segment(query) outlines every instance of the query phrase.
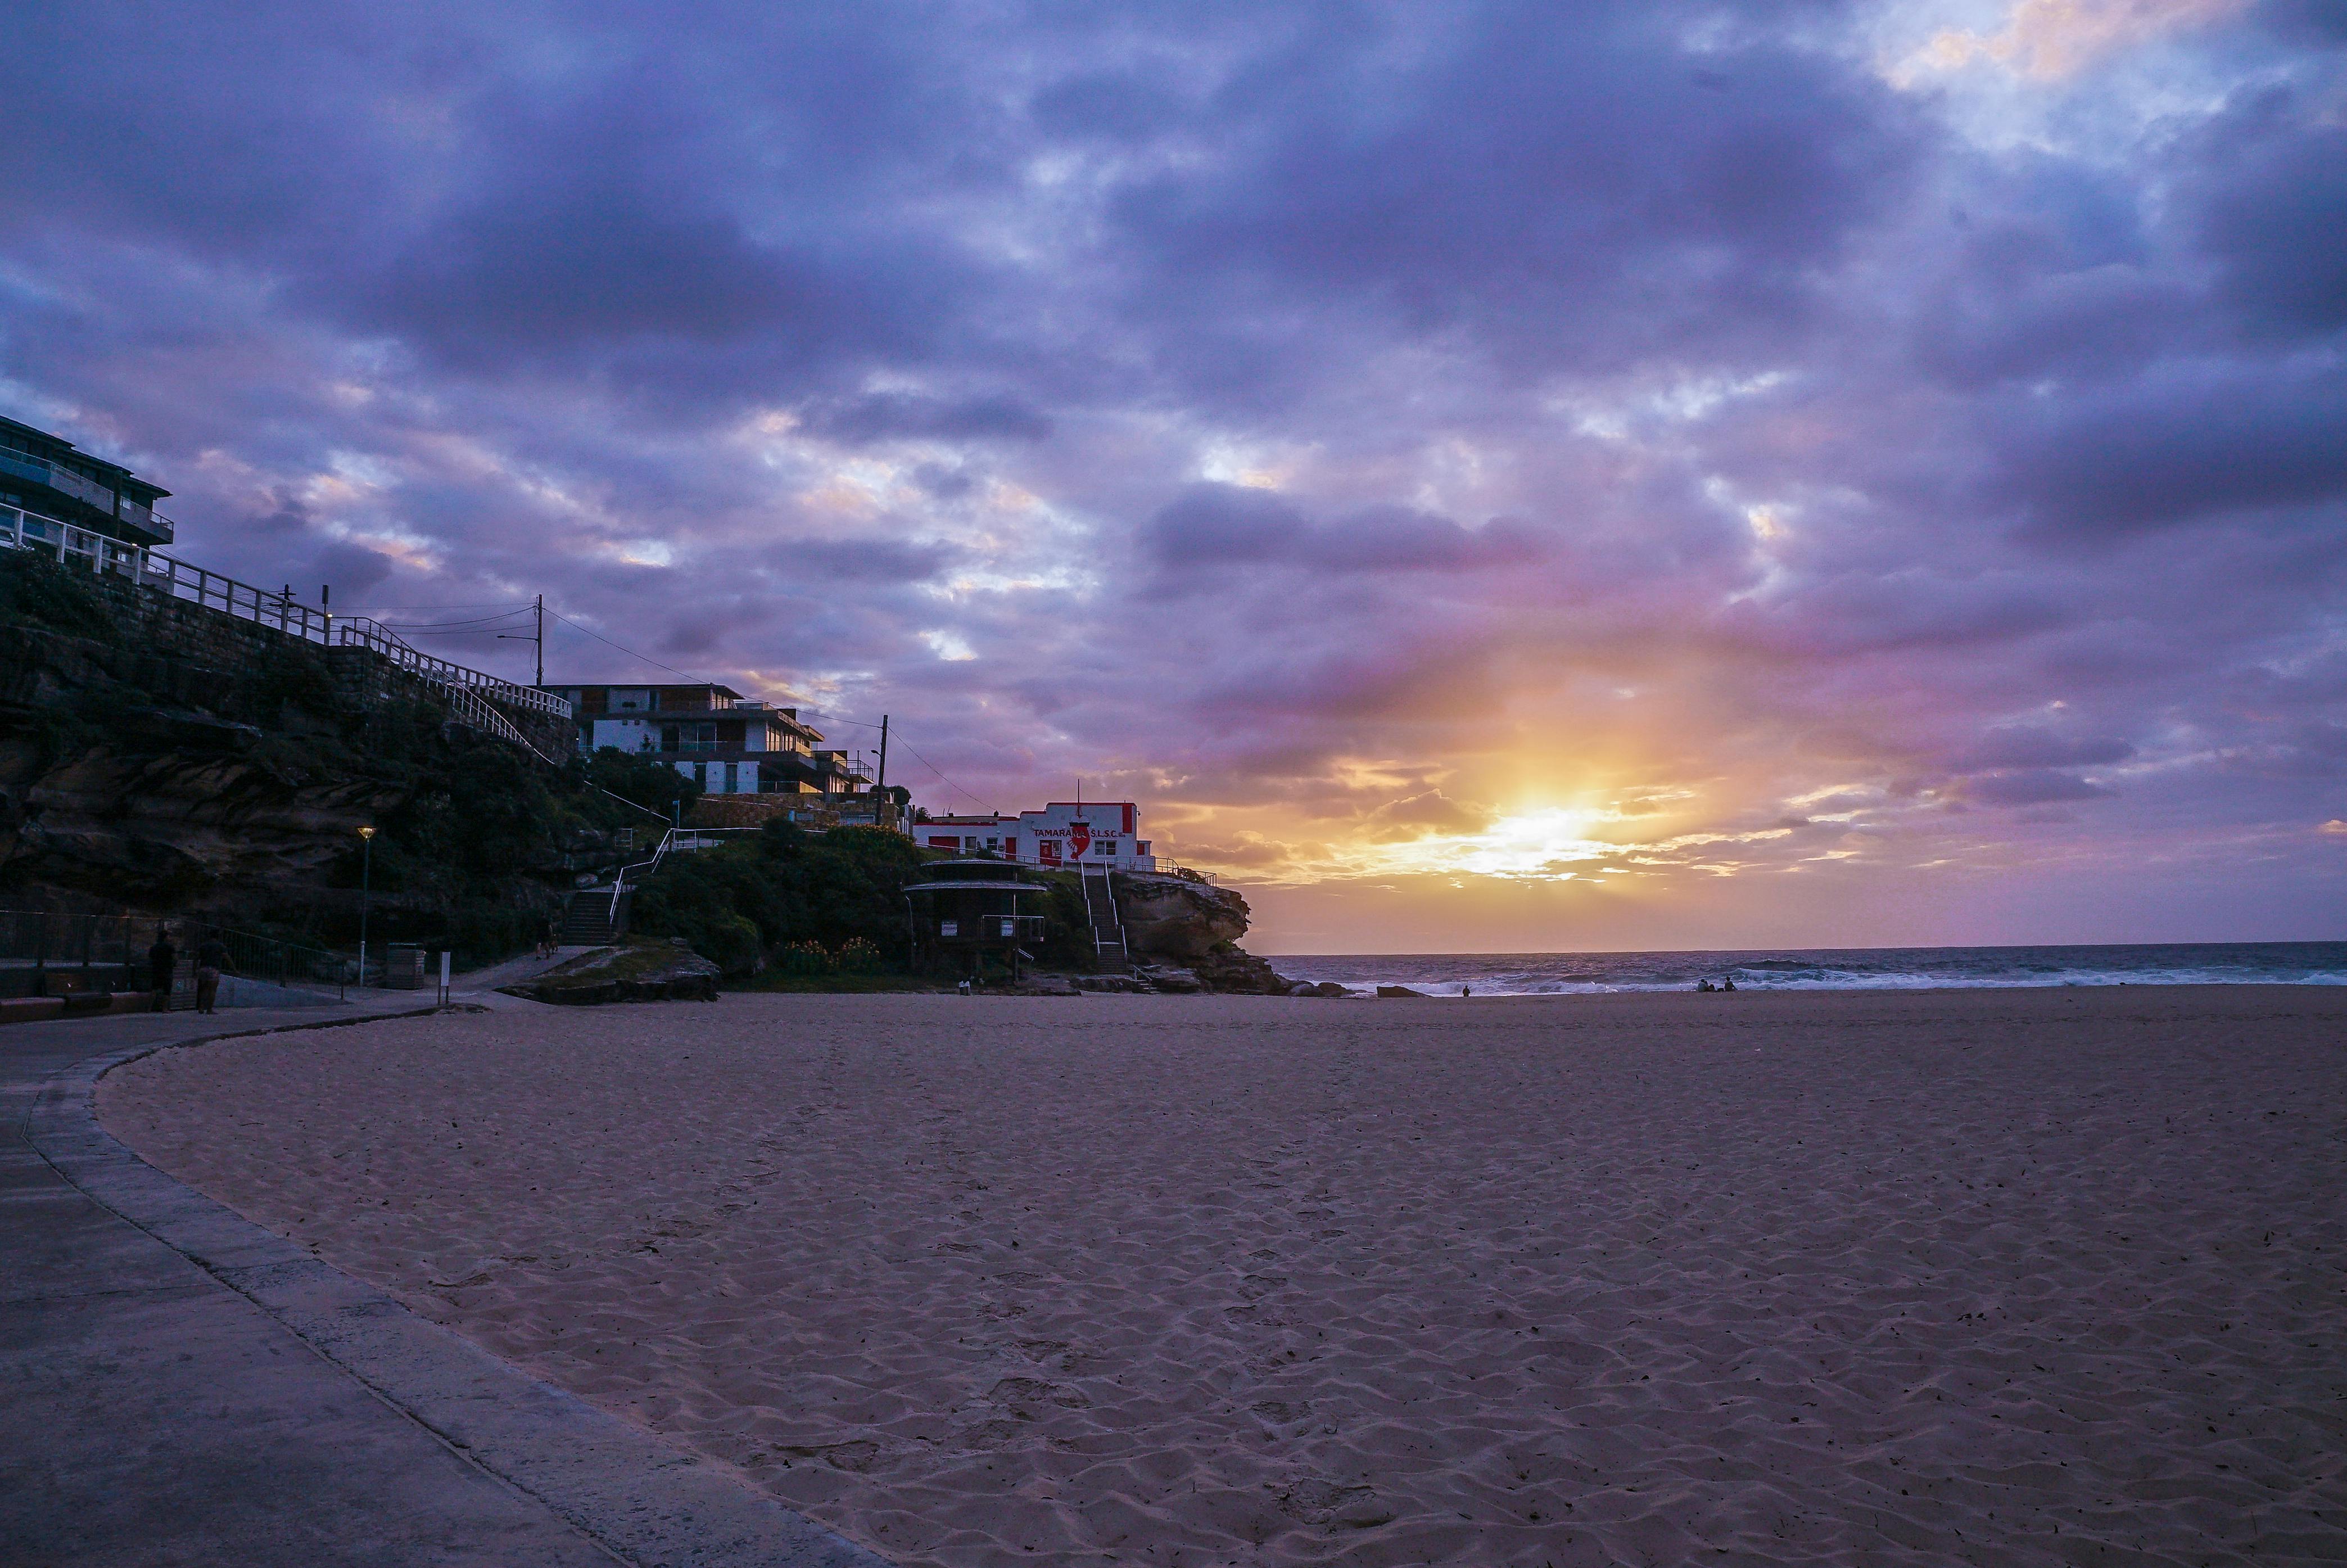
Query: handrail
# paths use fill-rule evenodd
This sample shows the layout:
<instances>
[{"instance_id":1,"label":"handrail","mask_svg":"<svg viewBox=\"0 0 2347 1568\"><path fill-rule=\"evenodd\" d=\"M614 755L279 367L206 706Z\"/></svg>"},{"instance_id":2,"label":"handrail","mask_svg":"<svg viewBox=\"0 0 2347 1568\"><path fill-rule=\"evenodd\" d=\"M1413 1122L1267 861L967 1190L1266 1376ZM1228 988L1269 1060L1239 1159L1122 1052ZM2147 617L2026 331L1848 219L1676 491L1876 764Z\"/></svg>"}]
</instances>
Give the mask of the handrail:
<instances>
[{"instance_id":1,"label":"handrail","mask_svg":"<svg viewBox=\"0 0 2347 1568\"><path fill-rule=\"evenodd\" d=\"M469 686L498 701L561 719L573 716L569 701L534 687L525 687L422 652L371 617L344 618L336 623L336 639L341 645L367 647L436 684Z\"/></svg>"},{"instance_id":2,"label":"handrail","mask_svg":"<svg viewBox=\"0 0 2347 1568\"><path fill-rule=\"evenodd\" d=\"M700 827L694 828L671 827L664 834L651 858L648 861L623 866L615 876L610 907L610 921L616 928L620 901L628 888L629 873L641 869L644 881L655 875L662 860L671 851L682 853L717 845L702 841L715 835L762 832L763 827L713 828Z\"/></svg>"},{"instance_id":3,"label":"handrail","mask_svg":"<svg viewBox=\"0 0 2347 1568\"><path fill-rule=\"evenodd\" d=\"M1089 880L1096 869L1102 881L1109 925L1114 934L1114 944L1120 952L1130 958L1130 948L1122 925L1121 915L1116 907L1112 877L1114 869L1107 864L1092 865L1080 863L1080 886L1082 889L1088 919L1092 928L1096 955L1107 952L1109 944L1102 938L1100 918L1094 911Z\"/></svg>"},{"instance_id":4,"label":"handrail","mask_svg":"<svg viewBox=\"0 0 2347 1568\"><path fill-rule=\"evenodd\" d=\"M93 571L117 573L177 599L253 622L324 647L362 647L442 691L457 721L521 747L549 765L561 766L561 760L541 750L494 702L558 718L570 718L572 707L564 698L425 654L372 618L343 618L297 603L285 591L272 592L26 509L0 505L0 547L21 548L54 547L61 562L85 561Z\"/></svg>"}]
</instances>

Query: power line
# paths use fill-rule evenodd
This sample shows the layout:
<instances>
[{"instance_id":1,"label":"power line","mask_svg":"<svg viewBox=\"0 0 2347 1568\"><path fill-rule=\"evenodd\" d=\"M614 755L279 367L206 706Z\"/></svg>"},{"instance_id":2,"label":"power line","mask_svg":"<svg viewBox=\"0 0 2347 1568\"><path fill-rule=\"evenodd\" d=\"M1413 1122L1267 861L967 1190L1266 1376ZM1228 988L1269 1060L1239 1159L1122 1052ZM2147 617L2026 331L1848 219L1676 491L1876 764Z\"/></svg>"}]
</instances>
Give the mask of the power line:
<instances>
[{"instance_id":1,"label":"power line","mask_svg":"<svg viewBox=\"0 0 2347 1568\"><path fill-rule=\"evenodd\" d=\"M455 610L506 609L523 610L530 609L530 601L483 601L475 603L421 605L378 605L360 604L345 606L347 611L435 611Z\"/></svg>"},{"instance_id":2,"label":"power line","mask_svg":"<svg viewBox=\"0 0 2347 1568\"><path fill-rule=\"evenodd\" d=\"M800 704L797 711L815 715L829 723L838 724L842 723L878 731L883 726L866 722L851 719L825 710L821 710Z\"/></svg>"},{"instance_id":3,"label":"power line","mask_svg":"<svg viewBox=\"0 0 2347 1568\"><path fill-rule=\"evenodd\" d=\"M983 809L990 809L984 801L948 777L919 753L899 741L900 745L950 787Z\"/></svg>"},{"instance_id":4,"label":"power line","mask_svg":"<svg viewBox=\"0 0 2347 1568\"><path fill-rule=\"evenodd\" d=\"M549 610L548 614L595 640L642 661L698 684L716 684L702 677L668 665L617 642L556 611Z\"/></svg>"},{"instance_id":5,"label":"power line","mask_svg":"<svg viewBox=\"0 0 2347 1568\"><path fill-rule=\"evenodd\" d=\"M515 617L528 613L528 607L525 606L518 610L509 610L487 616L475 617L454 620L427 622L385 622L382 624L402 629L467 628L490 626L499 623L511 621Z\"/></svg>"}]
</instances>

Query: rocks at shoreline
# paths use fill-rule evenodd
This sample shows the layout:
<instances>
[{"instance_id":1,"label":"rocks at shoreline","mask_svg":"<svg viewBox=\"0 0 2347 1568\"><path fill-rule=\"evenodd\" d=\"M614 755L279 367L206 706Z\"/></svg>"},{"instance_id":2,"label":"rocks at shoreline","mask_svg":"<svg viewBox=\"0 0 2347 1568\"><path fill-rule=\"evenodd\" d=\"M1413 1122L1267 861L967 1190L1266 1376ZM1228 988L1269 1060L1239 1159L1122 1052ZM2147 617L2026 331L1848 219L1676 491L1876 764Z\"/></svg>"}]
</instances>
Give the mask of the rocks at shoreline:
<instances>
[{"instance_id":1,"label":"rocks at shoreline","mask_svg":"<svg viewBox=\"0 0 2347 1568\"><path fill-rule=\"evenodd\" d=\"M1286 996L1291 994L1295 982L1276 973L1266 960L1230 945L1209 952L1196 958L1190 967L1204 989L1216 994L1268 995Z\"/></svg>"},{"instance_id":2,"label":"rocks at shoreline","mask_svg":"<svg viewBox=\"0 0 2347 1568\"><path fill-rule=\"evenodd\" d=\"M1186 968L1166 965L1143 964L1138 967L1138 973L1152 991L1174 994L1198 994L1205 989L1196 975Z\"/></svg>"},{"instance_id":3,"label":"rocks at shoreline","mask_svg":"<svg viewBox=\"0 0 2347 1568\"><path fill-rule=\"evenodd\" d=\"M498 988L503 993L548 1004L577 1006L671 1000L716 1000L721 970L718 965L691 950L681 939L595 948L527 981Z\"/></svg>"},{"instance_id":4,"label":"rocks at shoreline","mask_svg":"<svg viewBox=\"0 0 2347 1568\"><path fill-rule=\"evenodd\" d=\"M1328 998L1341 998L1352 994L1341 984L1299 982L1278 974L1266 960L1227 945L1185 965L1143 964L1137 967L1143 989L1174 994L1208 994ZM1102 985L1096 989L1122 989Z\"/></svg>"}]
</instances>

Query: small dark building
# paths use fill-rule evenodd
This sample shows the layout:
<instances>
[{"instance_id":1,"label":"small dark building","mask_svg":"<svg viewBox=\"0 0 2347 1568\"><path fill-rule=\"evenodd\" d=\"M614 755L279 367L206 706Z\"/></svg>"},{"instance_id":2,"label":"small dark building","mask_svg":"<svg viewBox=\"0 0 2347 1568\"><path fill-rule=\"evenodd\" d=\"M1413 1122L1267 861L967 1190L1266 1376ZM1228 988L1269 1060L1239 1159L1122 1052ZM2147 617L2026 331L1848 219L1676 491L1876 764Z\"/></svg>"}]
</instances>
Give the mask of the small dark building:
<instances>
[{"instance_id":1,"label":"small dark building","mask_svg":"<svg viewBox=\"0 0 2347 1568\"><path fill-rule=\"evenodd\" d=\"M1025 954L1021 944L1041 942L1046 918L1040 911L1049 890L1028 868L998 859L957 859L935 862L923 868L928 879L906 887L915 967L979 976L989 956L999 960L1017 979Z\"/></svg>"}]
</instances>

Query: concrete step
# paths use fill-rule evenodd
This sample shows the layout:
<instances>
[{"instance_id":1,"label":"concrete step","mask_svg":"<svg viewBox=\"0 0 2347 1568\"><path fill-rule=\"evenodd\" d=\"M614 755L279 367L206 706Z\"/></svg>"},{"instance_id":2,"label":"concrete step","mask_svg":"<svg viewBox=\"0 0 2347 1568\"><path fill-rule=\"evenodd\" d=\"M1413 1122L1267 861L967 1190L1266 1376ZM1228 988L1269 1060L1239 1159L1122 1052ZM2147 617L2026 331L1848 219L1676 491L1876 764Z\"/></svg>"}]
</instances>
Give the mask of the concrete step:
<instances>
[{"instance_id":1,"label":"concrete step","mask_svg":"<svg viewBox=\"0 0 2347 1568\"><path fill-rule=\"evenodd\" d=\"M610 943L617 936L610 917L611 897L610 888L579 890L571 896L558 931L559 943L568 946L603 946Z\"/></svg>"}]
</instances>

